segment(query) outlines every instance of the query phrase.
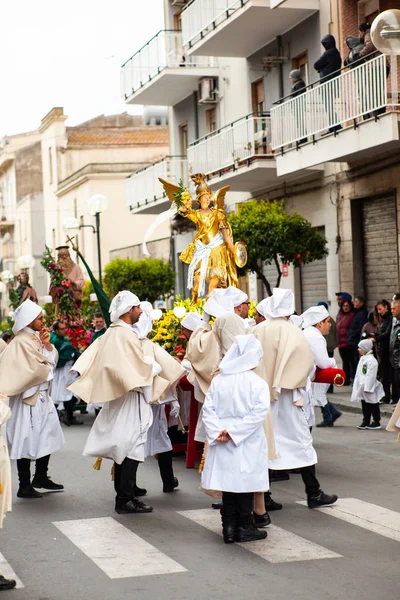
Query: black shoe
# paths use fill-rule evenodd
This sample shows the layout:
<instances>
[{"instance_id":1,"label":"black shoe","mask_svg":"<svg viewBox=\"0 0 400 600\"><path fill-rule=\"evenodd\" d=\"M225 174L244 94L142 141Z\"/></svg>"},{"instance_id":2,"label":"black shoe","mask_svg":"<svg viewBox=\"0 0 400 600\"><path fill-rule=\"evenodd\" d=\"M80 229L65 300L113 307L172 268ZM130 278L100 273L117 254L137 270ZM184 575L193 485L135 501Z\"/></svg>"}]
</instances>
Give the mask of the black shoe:
<instances>
[{"instance_id":1,"label":"black shoe","mask_svg":"<svg viewBox=\"0 0 400 600\"><path fill-rule=\"evenodd\" d=\"M326 421L322 421L315 426L318 428L329 427L333 427L333 421L331 422Z\"/></svg>"},{"instance_id":2,"label":"black shoe","mask_svg":"<svg viewBox=\"0 0 400 600\"><path fill-rule=\"evenodd\" d=\"M382 429L381 424L377 422L372 422L371 424L366 427L369 430L373 430Z\"/></svg>"},{"instance_id":3,"label":"black shoe","mask_svg":"<svg viewBox=\"0 0 400 600\"><path fill-rule=\"evenodd\" d=\"M334 424L342 415L342 413L340 412L338 412L333 416L332 421Z\"/></svg>"},{"instance_id":4,"label":"black shoe","mask_svg":"<svg viewBox=\"0 0 400 600\"><path fill-rule=\"evenodd\" d=\"M147 489L138 487L139 486L135 486L134 489L134 496L137 497L142 497L146 495L147 493Z\"/></svg>"},{"instance_id":5,"label":"black shoe","mask_svg":"<svg viewBox=\"0 0 400 600\"><path fill-rule=\"evenodd\" d=\"M222 502L213 502L211 506L212 506L212 509L217 510L221 510L223 506Z\"/></svg>"},{"instance_id":6,"label":"black shoe","mask_svg":"<svg viewBox=\"0 0 400 600\"><path fill-rule=\"evenodd\" d=\"M368 428L369 424L364 421L358 426L357 425L357 429L362 430L364 430Z\"/></svg>"},{"instance_id":7,"label":"black shoe","mask_svg":"<svg viewBox=\"0 0 400 600\"><path fill-rule=\"evenodd\" d=\"M236 529L234 524L227 524L223 525L223 537L224 541L226 544L230 544L235 542L235 537Z\"/></svg>"},{"instance_id":8,"label":"black shoe","mask_svg":"<svg viewBox=\"0 0 400 600\"><path fill-rule=\"evenodd\" d=\"M70 425L69 419L64 409L58 412L59 416L60 422L69 427Z\"/></svg>"},{"instance_id":9,"label":"black shoe","mask_svg":"<svg viewBox=\"0 0 400 600\"><path fill-rule=\"evenodd\" d=\"M57 484L51 480L47 477L43 479L37 478L35 475L32 482L32 486L35 488L50 490L55 491L59 491L64 490L64 486L60 484Z\"/></svg>"},{"instance_id":10,"label":"black shoe","mask_svg":"<svg viewBox=\"0 0 400 600\"><path fill-rule=\"evenodd\" d=\"M0 575L0 591L10 590L11 589L15 588L16 584L16 581L14 580L10 580L5 578L4 576Z\"/></svg>"},{"instance_id":11,"label":"black shoe","mask_svg":"<svg viewBox=\"0 0 400 600\"><path fill-rule=\"evenodd\" d=\"M274 501L269 493L265 493L264 495L265 507L268 512L280 510L283 508L283 505Z\"/></svg>"},{"instance_id":12,"label":"black shoe","mask_svg":"<svg viewBox=\"0 0 400 600\"><path fill-rule=\"evenodd\" d=\"M270 477L270 481L285 481L290 479L290 477L287 471L285 470L279 471L271 470L269 474Z\"/></svg>"},{"instance_id":13,"label":"black shoe","mask_svg":"<svg viewBox=\"0 0 400 600\"><path fill-rule=\"evenodd\" d=\"M267 537L267 531L261 531L252 525L250 527L246 529L242 527L239 527L236 532L235 541L239 543L243 543L253 541L262 540Z\"/></svg>"},{"instance_id":14,"label":"black shoe","mask_svg":"<svg viewBox=\"0 0 400 600\"><path fill-rule=\"evenodd\" d=\"M173 482L173 486L164 485L163 488L163 492L166 493L171 493L179 486L179 482L177 478L175 477L174 476Z\"/></svg>"},{"instance_id":15,"label":"black shoe","mask_svg":"<svg viewBox=\"0 0 400 600\"><path fill-rule=\"evenodd\" d=\"M255 527L259 528L263 528L268 527L271 523L271 519L267 511L263 515L259 515L254 512L253 513L253 523Z\"/></svg>"},{"instance_id":16,"label":"black shoe","mask_svg":"<svg viewBox=\"0 0 400 600\"><path fill-rule=\"evenodd\" d=\"M316 496L308 496L307 501L309 509L316 508L326 506L333 504L338 500L338 495L329 495L325 494L321 489Z\"/></svg>"},{"instance_id":17,"label":"black shoe","mask_svg":"<svg viewBox=\"0 0 400 600\"><path fill-rule=\"evenodd\" d=\"M26 484L28 485L20 486L17 493L17 497L22 498L42 498L42 494L36 491L31 484Z\"/></svg>"},{"instance_id":18,"label":"black shoe","mask_svg":"<svg viewBox=\"0 0 400 600\"><path fill-rule=\"evenodd\" d=\"M397 405L398 401L396 400L391 400L389 404L392 405Z\"/></svg>"},{"instance_id":19,"label":"black shoe","mask_svg":"<svg viewBox=\"0 0 400 600\"><path fill-rule=\"evenodd\" d=\"M153 511L153 507L142 502L142 501L134 499L122 504L116 504L115 510L118 514L139 513L149 513Z\"/></svg>"},{"instance_id":20,"label":"black shoe","mask_svg":"<svg viewBox=\"0 0 400 600\"><path fill-rule=\"evenodd\" d=\"M80 425L84 424L84 422L77 419L73 416L71 417L67 417L68 422L68 426L75 425Z\"/></svg>"}]
</instances>

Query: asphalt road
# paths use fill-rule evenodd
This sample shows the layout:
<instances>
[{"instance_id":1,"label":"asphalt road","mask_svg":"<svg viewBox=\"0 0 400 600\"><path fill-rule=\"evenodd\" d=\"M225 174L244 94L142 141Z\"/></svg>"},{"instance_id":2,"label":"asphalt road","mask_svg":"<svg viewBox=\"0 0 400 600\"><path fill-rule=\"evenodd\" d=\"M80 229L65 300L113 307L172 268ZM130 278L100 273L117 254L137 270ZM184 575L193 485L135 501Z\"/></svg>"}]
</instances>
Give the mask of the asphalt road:
<instances>
[{"instance_id":1,"label":"asphalt road","mask_svg":"<svg viewBox=\"0 0 400 600\"><path fill-rule=\"evenodd\" d=\"M339 507L313 511L298 503L306 498L300 476L292 475L290 481L273 485L273 497L284 503L284 510L272 513L273 525L265 542L225 546L219 533L218 514L210 509L210 499L198 490L199 478L196 470L186 470L182 457L173 460L175 471L180 481L180 489L172 495L163 494L156 461L152 458L139 468L139 484L148 488L148 500L155 508L153 514L135 515L117 515L114 511L114 499L109 464L104 461L100 473L91 468L93 460L80 456L93 418L85 417L85 426L65 429L67 448L51 457L50 472L54 480L65 485L65 492L48 494L41 500L17 500L15 480L13 512L7 516L0 538L0 572L6 573L5 559L22 583L23 588L1 593L4 600L130 600L135 599L190 600L267 598L271 600L324 600L328 599L363 600L399 600L400 488L400 446L395 443L395 436L383 431L357 431L356 426L360 420L359 415L345 414L334 428L315 430L315 444L319 459L317 473L324 491L340 495Z\"/></svg>"}]
</instances>

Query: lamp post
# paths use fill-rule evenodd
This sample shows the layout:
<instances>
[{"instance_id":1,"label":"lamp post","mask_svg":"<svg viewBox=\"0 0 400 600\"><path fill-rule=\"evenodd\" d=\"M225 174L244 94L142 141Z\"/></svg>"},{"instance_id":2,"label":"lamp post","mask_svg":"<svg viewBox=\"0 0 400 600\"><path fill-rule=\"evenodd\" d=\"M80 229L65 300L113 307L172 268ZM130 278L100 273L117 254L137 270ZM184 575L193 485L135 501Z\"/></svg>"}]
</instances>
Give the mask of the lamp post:
<instances>
[{"instance_id":1,"label":"lamp post","mask_svg":"<svg viewBox=\"0 0 400 600\"><path fill-rule=\"evenodd\" d=\"M104 195L98 194L94 194L88 201L90 212L91 215L95 217L96 226L90 225L80 224L77 218L71 217L64 220L63 226L65 231L69 231L73 230L78 231L83 228L87 227L91 228L96 236L97 242L98 265L99 275L99 281L101 285L102 283L101 247L100 236L100 215L108 208L108 200Z\"/></svg>"}]
</instances>

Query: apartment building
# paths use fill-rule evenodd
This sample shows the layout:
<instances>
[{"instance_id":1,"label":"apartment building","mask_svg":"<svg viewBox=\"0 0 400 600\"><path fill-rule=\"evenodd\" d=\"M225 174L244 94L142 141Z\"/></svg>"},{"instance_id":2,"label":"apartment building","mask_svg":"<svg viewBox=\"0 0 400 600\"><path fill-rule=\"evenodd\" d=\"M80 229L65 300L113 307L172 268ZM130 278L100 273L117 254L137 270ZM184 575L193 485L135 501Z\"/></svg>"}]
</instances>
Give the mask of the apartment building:
<instances>
[{"instance_id":1,"label":"apartment building","mask_svg":"<svg viewBox=\"0 0 400 600\"><path fill-rule=\"evenodd\" d=\"M72 217L78 220L81 227L78 235L79 245L94 273L98 276L97 244L93 229L95 222L88 201L94 194L102 194L108 199L108 208L101 216L101 257L103 266L109 261L112 250L141 242L145 231L153 219L147 215L128 216L125 200L126 179L135 170L168 153L168 132L166 115L161 111L147 111L144 117L127 115L100 116L70 128L62 107L55 107L43 118L38 131L4 138L1 143L0 156L0 227L1 271L8 270L17 275L19 257L28 255L34 258L35 264L30 270L31 281L40 296L46 295L48 288L47 275L39 264L46 243L52 250L66 241L65 220ZM157 231L157 237L169 236L168 227Z\"/></svg>"},{"instance_id":2,"label":"apartment building","mask_svg":"<svg viewBox=\"0 0 400 600\"><path fill-rule=\"evenodd\" d=\"M228 210L235 210L238 204L249 199L284 199L287 210L300 212L327 237L329 256L325 259L288 272L281 285L295 289L298 310L302 310L320 300L328 300L335 307L335 293L340 289L366 294L370 303L375 302L377 275L381 294L397 286L397 269L391 269L382 277L376 266L376 209L386 215L381 228L387 227L389 235L389 263L397 253L394 192L396 176L382 163L384 177L372 175L374 193L371 197L371 181L361 172L377 166L383 155L397 144L397 116L393 107L396 68L392 64L391 89L382 75L385 59L381 56L354 70L342 70L335 83L319 84L319 75L312 67L323 51L320 41L328 33L335 35L338 47L345 58L345 37L358 34L358 23L371 18L389 6L387 0L222 0L194 0L190 1L164 0L165 31L158 33L122 67L122 91L128 104L165 104L169 106L170 155L163 162L147 167L148 185L143 175L137 174L131 180L132 189L129 204L133 212L157 214L169 206L160 188L151 187L158 174L171 179L187 181L189 172L205 172L214 191L224 184L232 186L227 198ZM291 97L290 70L298 68L309 87L300 97ZM192 233L173 235L176 258L190 240ZM248 279L248 289L253 299L265 294L251 275ZM185 267L176 262L180 267L178 289L184 293ZM265 266L266 274L274 281L274 267ZM381 108L385 92L385 115L374 110ZM375 86L376 93L367 92Z\"/></svg>"}]
</instances>

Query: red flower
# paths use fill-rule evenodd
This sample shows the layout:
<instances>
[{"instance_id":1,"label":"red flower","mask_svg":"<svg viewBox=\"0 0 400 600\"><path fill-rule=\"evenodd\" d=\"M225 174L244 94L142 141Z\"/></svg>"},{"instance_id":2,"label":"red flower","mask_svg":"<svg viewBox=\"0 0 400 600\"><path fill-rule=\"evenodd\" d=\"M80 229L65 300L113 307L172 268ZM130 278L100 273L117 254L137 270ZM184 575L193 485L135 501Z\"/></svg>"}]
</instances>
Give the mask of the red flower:
<instances>
[{"instance_id":1,"label":"red flower","mask_svg":"<svg viewBox=\"0 0 400 600\"><path fill-rule=\"evenodd\" d=\"M54 263L50 263L49 266L50 269L54 270L56 265Z\"/></svg>"},{"instance_id":2,"label":"red flower","mask_svg":"<svg viewBox=\"0 0 400 600\"><path fill-rule=\"evenodd\" d=\"M178 335L178 338L181 339L186 339L184 335L182 333Z\"/></svg>"}]
</instances>

